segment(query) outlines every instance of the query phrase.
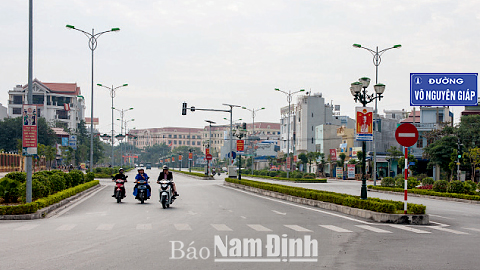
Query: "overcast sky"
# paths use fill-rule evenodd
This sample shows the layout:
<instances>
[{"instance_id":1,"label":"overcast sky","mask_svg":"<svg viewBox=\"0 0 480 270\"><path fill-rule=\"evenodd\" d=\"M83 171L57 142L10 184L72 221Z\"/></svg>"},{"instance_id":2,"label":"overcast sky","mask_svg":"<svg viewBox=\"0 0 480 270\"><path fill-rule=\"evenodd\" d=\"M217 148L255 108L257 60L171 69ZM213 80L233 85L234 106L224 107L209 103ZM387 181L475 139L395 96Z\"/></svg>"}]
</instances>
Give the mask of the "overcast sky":
<instances>
[{"instance_id":1,"label":"overcast sky","mask_svg":"<svg viewBox=\"0 0 480 270\"><path fill-rule=\"evenodd\" d=\"M409 73L460 72L478 73L480 37L480 1L430 0L393 1L377 0L352 1L302 0L191 1L117 0L34 0L34 77L44 82L78 83L87 101L87 115L90 116L91 84L91 56L87 37L79 32L67 29L66 23L90 32L93 27L97 33L118 26L122 31L101 35L95 53L95 83L115 86L128 83L128 87L119 89L114 102L117 108L135 107L125 117L136 120L129 127L143 128L172 126L185 127L204 127L206 119L227 124L228 113L196 112L181 116L181 102L200 108L224 109L223 103L237 104L251 108L266 107L264 111L258 112L255 121L279 122L281 107L287 105L286 97L273 89L292 90L306 89L314 93L321 92L328 102L341 105L341 114L353 117L355 104L349 91L350 83L365 75L375 81L375 67L368 51L351 47L354 42L373 49L378 45L380 50L401 43L402 48L387 51L383 56L379 71L379 82L386 84L385 97L378 104L380 113L385 109L412 109L409 105ZM27 84L28 46L28 1L4 1L0 2L0 55L2 70L0 74L0 103L7 105L8 91L18 84ZM100 118L100 131L110 131L111 101L108 90L95 86L94 91L94 115ZM251 122L251 113L235 108L233 118ZM454 107L456 119L464 107Z\"/></svg>"}]
</instances>

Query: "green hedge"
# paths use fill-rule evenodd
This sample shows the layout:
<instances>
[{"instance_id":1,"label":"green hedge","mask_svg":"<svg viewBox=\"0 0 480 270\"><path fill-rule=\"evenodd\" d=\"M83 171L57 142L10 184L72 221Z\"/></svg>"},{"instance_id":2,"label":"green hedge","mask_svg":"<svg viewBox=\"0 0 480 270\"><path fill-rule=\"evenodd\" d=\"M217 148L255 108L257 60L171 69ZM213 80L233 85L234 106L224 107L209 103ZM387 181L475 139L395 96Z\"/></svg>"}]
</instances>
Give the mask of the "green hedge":
<instances>
[{"instance_id":1,"label":"green hedge","mask_svg":"<svg viewBox=\"0 0 480 270\"><path fill-rule=\"evenodd\" d=\"M422 189L409 189L408 192L409 193L424 195L443 197L458 198L460 199L475 200L477 201L480 200L480 195L476 195L462 194L455 193L437 192L432 190ZM400 188L396 188L384 187L369 185L368 188L373 189L379 190L383 190L395 192L399 192L403 193L404 189Z\"/></svg>"},{"instance_id":2,"label":"green hedge","mask_svg":"<svg viewBox=\"0 0 480 270\"><path fill-rule=\"evenodd\" d=\"M250 180L241 180L226 178L226 182L234 183L272 191L294 196L310 199L326 202L362 209L369 210L377 212L394 214L403 210L403 202L387 200L383 200L376 198L370 198L363 200L358 196L311 189L307 189L299 187L294 187L283 185L261 182ZM426 208L424 205L412 204L408 204L408 214L425 214Z\"/></svg>"},{"instance_id":3,"label":"green hedge","mask_svg":"<svg viewBox=\"0 0 480 270\"><path fill-rule=\"evenodd\" d=\"M44 198L39 199L33 202L20 205L8 206L0 206L0 215L14 215L35 213L39 209L49 206L74 195L90 188L94 186L99 184L99 180L95 181L92 181L67 189Z\"/></svg>"},{"instance_id":4,"label":"green hedge","mask_svg":"<svg viewBox=\"0 0 480 270\"><path fill-rule=\"evenodd\" d=\"M256 175L246 174L242 174L242 176L250 177L254 177L266 179L279 180L289 181L293 182L302 183L327 183L327 179L303 178L295 178L277 177L273 177L265 175ZM311 175L310 174L306 174L305 173L306 177L311 177Z\"/></svg>"},{"instance_id":5,"label":"green hedge","mask_svg":"<svg viewBox=\"0 0 480 270\"><path fill-rule=\"evenodd\" d=\"M208 177L212 177L210 176L205 175L205 173L201 173L193 172L184 171L172 170L172 171L185 174L190 175L196 176L199 177L207 178Z\"/></svg>"}]
</instances>

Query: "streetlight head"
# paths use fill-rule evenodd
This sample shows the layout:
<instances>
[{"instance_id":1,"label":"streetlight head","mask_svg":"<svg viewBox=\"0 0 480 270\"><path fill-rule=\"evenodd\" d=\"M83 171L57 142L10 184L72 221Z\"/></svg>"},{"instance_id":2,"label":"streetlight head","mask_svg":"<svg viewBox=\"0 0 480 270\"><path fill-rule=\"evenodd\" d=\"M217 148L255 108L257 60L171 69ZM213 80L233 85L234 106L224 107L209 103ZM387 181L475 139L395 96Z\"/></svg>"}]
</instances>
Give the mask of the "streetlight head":
<instances>
[{"instance_id":1,"label":"streetlight head","mask_svg":"<svg viewBox=\"0 0 480 270\"><path fill-rule=\"evenodd\" d=\"M248 109L246 107L242 107L242 109Z\"/></svg>"},{"instance_id":2,"label":"streetlight head","mask_svg":"<svg viewBox=\"0 0 480 270\"><path fill-rule=\"evenodd\" d=\"M281 90L277 88L273 89L276 91L280 91Z\"/></svg>"},{"instance_id":3,"label":"streetlight head","mask_svg":"<svg viewBox=\"0 0 480 270\"><path fill-rule=\"evenodd\" d=\"M370 78L366 77L363 77L359 79L359 81L362 85L362 87L366 88L368 87L370 82Z\"/></svg>"},{"instance_id":4,"label":"streetlight head","mask_svg":"<svg viewBox=\"0 0 480 270\"><path fill-rule=\"evenodd\" d=\"M75 29L76 28L72 25L66 25L67 28L71 29Z\"/></svg>"},{"instance_id":5,"label":"streetlight head","mask_svg":"<svg viewBox=\"0 0 480 270\"><path fill-rule=\"evenodd\" d=\"M400 48L403 46L400 44L396 44L398 45L394 45L393 48Z\"/></svg>"},{"instance_id":6,"label":"streetlight head","mask_svg":"<svg viewBox=\"0 0 480 270\"><path fill-rule=\"evenodd\" d=\"M355 82L351 84L351 87L353 91L355 94L359 94L361 90L362 86L362 83L358 82Z\"/></svg>"},{"instance_id":7,"label":"streetlight head","mask_svg":"<svg viewBox=\"0 0 480 270\"><path fill-rule=\"evenodd\" d=\"M120 28L112 28L111 31L113 32L120 31Z\"/></svg>"},{"instance_id":8,"label":"streetlight head","mask_svg":"<svg viewBox=\"0 0 480 270\"><path fill-rule=\"evenodd\" d=\"M127 110L133 110L135 108L132 107Z\"/></svg>"},{"instance_id":9,"label":"streetlight head","mask_svg":"<svg viewBox=\"0 0 480 270\"><path fill-rule=\"evenodd\" d=\"M363 47L359 44L353 44L352 46L356 48L360 48Z\"/></svg>"},{"instance_id":10,"label":"streetlight head","mask_svg":"<svg viewBox=\"0 0 480 270\"><path fill-rule=\"evenodd\" d=\"M98 83L97 86L104 86L102 84Z\"/></svg>"},{"instance_id":11,"label":"streetlight head","mask_svg":"<svg viewBox=\"0 0 480 270\"><path fill-rule=\"evenodd\" d=\"M124 84L121 86L128 86L128 84Z\"/></svg>"},{"instance_id":12,"label":"streetlight head","mask_svg":"<svg viewBox=\"0 0 480 270\"><path fill-rule=\"evenodd\" d=\"M382 95L385 89L385 85L380 83L378 85L377 83L374 87L375 91L378 95Z\"/></svg>"},{"instance_id":13,"label":"streetlight head","mask_svg":"<svg viewBox=\"0 0 480 270\"><path fill-rule=\"evenodd\" d=\"M305 89L301 89L298 91L303 92L305 91Z\"/></svg>"},{"instance_id":14,"label":"streetlight head","mask_svg":"<svg viewBox=\"0 0 480 270\"><path fill-rule=\"evenodd\" d=\"M353 97L354 95L355 97L355 93L352 86L350 87L350 91Z\"/></svg>"},{"instance_id":15,"label":"streetlight head","mask_svg":"<svg viewBox=\"0 0 480 270\"><path fill-rule=\"evenodd\" d=\"M264 110L266 108L263 107L261 108L260 109L260 110Z\"/></svg>"}]
</instances>

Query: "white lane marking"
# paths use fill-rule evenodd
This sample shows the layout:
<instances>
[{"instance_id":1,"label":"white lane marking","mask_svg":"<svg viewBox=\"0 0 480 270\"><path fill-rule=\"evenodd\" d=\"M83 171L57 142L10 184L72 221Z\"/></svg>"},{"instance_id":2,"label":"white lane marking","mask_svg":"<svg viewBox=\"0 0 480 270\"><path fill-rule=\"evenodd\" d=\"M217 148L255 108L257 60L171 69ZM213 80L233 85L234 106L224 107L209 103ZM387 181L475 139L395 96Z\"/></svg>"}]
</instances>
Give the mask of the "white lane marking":
<instances>
[{"instance_id":1,"label":"white lane marking","mask_svg":"<svg viewBox=\"0 0 480 270\"><path fill-rule=\"evenodd\" d=\"M463 235L467 235L468 233L463 232L451 229L450 229L443 227L432 226L431 228L430 226L430 228L442 231L449 232L455 234Z\"/></svg>"},{"instance_id":2,"label":"white lane marking","mask_svg":"<svg viewBox=\"0 0 480 270\"><path fill-rule=\"evenodd\" d=\"M152 224L137 224L136 229L139 230L148 230L152 229Z\"/></svg>"},{"instance_id":3,"label":"white lane marking","mask_svg":"<svg viewBox=\"0 0 480 270\"><path fill-rule=\"evenodd\" d=\"M264 231L262 232L268 231L272 231L272 230L263 226L259 224L248 224L246 225L253 229L257 231Z\"/></svg>"},{"instance_id":4,"label":"white lane marking","mask_svg":"<svg viewBox=\"0 0 480 270\"><path fill-rule=\"evenodd\" d=\"M443 227L449 226L449 225L437 222L431 221L429 222L435 224L436 224Z\"/></svg>"},{"instance_id":5,"label":"white lane marking","mask_svg":"<svg viewBox=\"0 0 480 270\"><path fill-rule=\"evenodd\" d=\"M177 230L184 231L186 230L191 231L192 229L189 224L174 224L174 226Z\"/></svg>"},{"instance_id":6,"label":"white lane marking","mask_svg":"<svg viewBox=\"0 0 480 270\"><path fill-rule=\"evenodd\" d=\"M368 222L350 217L338 214L325 211L318 209L308 207L301 205L299 205L281 200L276 199L259 195L230 187L224 186L220 184L218 186L223 187L229 189L247 194L253 196L272 201L288 205L317 212L337 217L357 222L365 224L374 224L369 222Z\"/></svg>"},{"instance_id":7,"label":"white lane marking","mask_svg":"<svg viewBox=\"0 0 480 270\"><path fill-rule=\"evenodd\" d=\"M355 225L358 227L371 231L378 233L392 233L392 232L385 230L374 227L367 225Z\"/></svg>"},{"instance_id":8,"label":"white lane marking","mask_svg":"<svg viewBox=\"0 0 480 270\"><path fill-rule=\"evenodd\" d=\"M446 217L438 215L430 214L431 217L437 217L441 218L448 219L452 220L453 218Z\"/></svg>"},{"instance_id":9,"label":"white lane marking","mask_svg":"<svg viewBox=\"0 0 480 270\"><path fill-rule=\"evenodd\" d=\"M115 224L101 224L95 229L98 230L112 230Z\"/></svg>"},{"instance_id":10,"label":"white lane marking","mask_svg":"<svg viewBox=\"0 0 480 270\"><path fill-rule=\"evenodd\" d=\"M13 230L18 231L26 231L31 230L37 227L38 226L40 225L34 224L26 224L28 225L24 225Z\"/></svg>"},{"instance_id":11,"label":"white lane marking","mask_svg":"<svg viewBox=\"0 0 480 270\"><path fill-rule=\"evenodd\" d=\"M423 234L427 234L432 232L417 229L410 227L409 227L405 225L394 224L390 224L391 227L399 229L416 233Z\"/></svg>"},{"instance_id":12,"label":"white lane marking","mask_svg":"<svg viewBox=\"0 0 480 270\"><path fill-rule=\"evenodd\" d=\"M239 216L243 219L248 219L244 216Z\"/></svg>"},{"instance_id":13,"label":"white lane marking","mask_svg":"<svg viewBox=\"0 0 480 270\"><path fill-rule=\"evenodd\" d=\"M286 215L286 213L277 211L275 210L271 210L275 213L281 215Z\"/></svg>"},{"instance_id":14,"label":"white lane marking","mask_svg":"<svg viewBox=\"0 0 480 270\"><path fill-rule=\"evenodd\" d=\"M465 229L473 231L480 232L480 229L476 228L469 228L465 227L462 229Z\"/></svg>"},{"instance_id":15,"label":"white lane marking","mask_svg":"<svg viewBox=\"0 0 480 270\"><path fill-rule=\"evenodd\" d=\"M97 190L93 192L89 195L83 198L62 210L54 214L53 215L51 218L57 218L74 208L76 206L88 199L100 191L107 187L108 186L103 186L99 188L97 188Z\"/></svg>"},{"instance_id":16,"label":"white lane marking","mask_svg":"<svg viewBox=\"0 0 480 270\"><path fill-rule=\"evenodd\" d=\"M193 215L195 215L198 214L192 211L188 211L188 214Z\"/></svg>"},{"instance_id":17,"label":"white lane marking","mask_svg":"<svg viewBox=\"0 0 480 270\"><path fill-rule=\"evenodd\" d=\"M303 227L296 225L283 225L288 228L289 228L298 232L312 232L312 231Z\"/></svg>"},{"instance_id":18,"label":"white lane marking","mask_svg":"<svg viewBox=\"0 0 480 270\"><path fill-rule=\"evenodd\" d=\"M56 229L58 231L69 231L76 227L76 224L65 224L61 226Z\"/></svg>"},{"instance_id":19,"label":"white lane marking","mask_svg":"<svg viewBox=\"0 0 480 270\"><path fill-rule=\"evenodd\" d=\"M216 230L221 231L231 231L233 230L226 225L224 224L212 224L210 225L216 229Z\"/></svg>"},{"instance_id":20,"label":"white lane marking","mask_svg":"<svg viewBox=\"0 0 480 270\"><path fill-rule=\"evenodd\" d=\"M319 225L319 226L336 232L345 233L351 233L354 232L343 228L332 225Z\"/></svg>"}]
</instances>

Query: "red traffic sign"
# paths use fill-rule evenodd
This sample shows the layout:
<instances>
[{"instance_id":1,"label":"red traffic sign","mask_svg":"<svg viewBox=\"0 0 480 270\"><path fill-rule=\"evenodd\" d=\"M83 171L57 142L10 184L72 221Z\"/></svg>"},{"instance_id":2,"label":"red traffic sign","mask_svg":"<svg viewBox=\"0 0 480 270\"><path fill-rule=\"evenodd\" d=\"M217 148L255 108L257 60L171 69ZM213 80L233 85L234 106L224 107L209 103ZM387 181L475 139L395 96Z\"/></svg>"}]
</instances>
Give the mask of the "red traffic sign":
<instances>
[{"instance_id":1,"label":"red traffic sign","mask_svg":"<svg viewBox=\"0 0 480 270\"><path fill-rule=\"evenodd\" d=\"M205 158L207 159L205 160L212 160L212 155L211 154L207 154Z\"/></svg>"},{"instance_id":2,"label":"red traffic sign","mask_svg":"<svg viewBox=\"0 0 480 270\"><path fill-rule=\"evenodd\" d=\"M409 147L414 145L418 140L419 135L418 132L417 128L413 125L409 123L404 123L397 128L395 133L395 137L398 143L401 145L405 147Z\"/></svg>"}]
</instances>

